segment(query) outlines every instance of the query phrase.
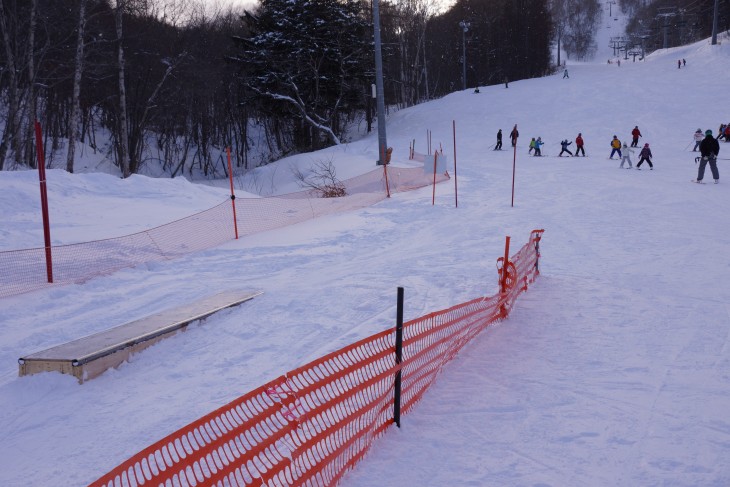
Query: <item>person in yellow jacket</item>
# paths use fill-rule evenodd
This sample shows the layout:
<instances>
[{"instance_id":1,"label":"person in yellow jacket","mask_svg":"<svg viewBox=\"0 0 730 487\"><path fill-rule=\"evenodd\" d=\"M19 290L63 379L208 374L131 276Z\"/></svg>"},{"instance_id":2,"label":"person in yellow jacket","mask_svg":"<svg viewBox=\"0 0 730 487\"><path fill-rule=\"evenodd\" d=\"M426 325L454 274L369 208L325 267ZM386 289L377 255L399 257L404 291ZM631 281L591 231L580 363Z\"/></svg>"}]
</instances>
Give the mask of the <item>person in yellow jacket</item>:
<instances>
[{"instance_id":1,"label":"person in yellow jacket","mask_svg":"<svg viewBox=\"0 0 730 487\"><path fill-rule=\"evenodd\" d=\"M614 135L610 145L611 145L612 149L609 159L613 159L614 154L617 153L619 158L623 157L622 156L621 147L621 141L616 137L618 136Z\"/></svg>"}]
</instances>

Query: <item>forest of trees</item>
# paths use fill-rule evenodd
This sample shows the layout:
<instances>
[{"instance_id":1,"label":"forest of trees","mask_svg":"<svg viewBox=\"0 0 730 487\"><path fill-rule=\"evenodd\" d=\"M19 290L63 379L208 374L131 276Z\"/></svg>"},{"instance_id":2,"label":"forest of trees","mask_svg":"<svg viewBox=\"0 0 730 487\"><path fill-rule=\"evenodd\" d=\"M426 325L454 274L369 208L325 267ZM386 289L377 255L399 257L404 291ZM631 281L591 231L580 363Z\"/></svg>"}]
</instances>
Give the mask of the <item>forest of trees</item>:
<instances>
[{"instance_id":1,"label":"forest of trees","mask_svg":"<svg viewBox=\"0 0 730 487\"><path fill-rule=\"evenodd\" d=\"M42 125L47 165L74 171L76 141L82 141L114 162L123 178L141 171L151 160L171 176L194 171L209 176L224 174L223 149L230 146L237 165L244 171L291 153L308 151L347 141L348 127L359 123L370 129L375 111L370 87L374 82L372 3L358 0L262 0L252 11L219 10L213 13L199 0L0 0L0 170L35 166L34 120ZM556 60L551 58L555 42L573 58L589 57L595 47L593 32L602 12L599 0L458 0L445 11L430 0L396 0L380 2L386 107L405 108L462 89L542 76L555 69ZM462 68L464 50L466 62L465 81Z\"/></svg>"},{"instance_id":2,"label":"forest of trees","mask_svg":"<svg viewBox=\"0 0 730 487\"><path fill-rule=\"evenodd\" d=\"M620 0L620 8L629 15L630 20L625 32L633 45L643 45L645 49L650 52L657 49L680 46L704 38L710 37L712 33L715 0L694 0L690 1L682 0ZM718 32L730 31L730 0L718 0Z\"/></svg>"}]
</instances>

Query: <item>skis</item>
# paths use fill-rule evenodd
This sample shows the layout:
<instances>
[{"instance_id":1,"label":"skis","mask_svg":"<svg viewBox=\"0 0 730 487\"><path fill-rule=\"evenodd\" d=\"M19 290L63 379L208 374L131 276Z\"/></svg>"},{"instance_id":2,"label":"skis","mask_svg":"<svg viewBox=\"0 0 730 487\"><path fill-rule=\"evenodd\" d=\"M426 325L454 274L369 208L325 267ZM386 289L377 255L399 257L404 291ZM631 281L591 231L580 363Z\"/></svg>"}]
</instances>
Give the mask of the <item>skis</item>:
<instances>
[{"instance_id":1,"label":"skis","mask_svg":"<svg viewBox=\"0 0 730 487\"><path fill-rule=\"evenodd\" d=\"M700 184L707 184L704 181L700 180L693 180L695 179L689 181L695 183Z\"/></svg>"}]
</instances>

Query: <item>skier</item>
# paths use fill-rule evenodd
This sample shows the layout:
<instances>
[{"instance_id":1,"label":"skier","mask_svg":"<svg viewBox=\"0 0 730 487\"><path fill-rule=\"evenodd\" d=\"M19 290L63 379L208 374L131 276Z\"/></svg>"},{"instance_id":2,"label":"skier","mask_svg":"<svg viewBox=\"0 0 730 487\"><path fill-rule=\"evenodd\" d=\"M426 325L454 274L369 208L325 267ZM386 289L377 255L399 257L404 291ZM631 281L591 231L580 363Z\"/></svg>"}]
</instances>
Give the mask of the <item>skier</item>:
<instances>
[{"instance_id":1,"label":"skier","mask_svg":"<svg viewBox=\"0 0 730 487\"><path fill-rule=\"evenodd\" d=\"M716 161L720 146L718 141L712 136L712 131L708 129L705 133L705 137L700 145L701 156L697 179L693 182L702 183L703 178L706 165L709 162L715 184L719 183L719 173Z\"/></svg>"},{"instance_id":2,"label":"skier","mask_svg":"<svg viewBox=\"0 0 730 487\"><path fill-rule=\"evenodd\" d=\"M568 152L569 156L573 156L572 152L568 150L568 146L572 143L566 139L560 142L561 146L561 152L559 153L559 157L562 157L563 152Z\"/></svg>"},{"instance_id":3,"label":"skier","mask_svg":"<svg viewBox=\"0 0 730 487\"><path fill-rule=\"evenodd\" d=\"M640 167L643 162L647 162L650 167L650 170L653 170L653 165L651 160L652 154L648 143L646 143L640 152L640 159L636 167L637 170L640 170Z\"/></svg>"},{"instance_id":4,"label":"skier","mask_svg":"<svg viewBox=\"0 0 730 487\"><path fill-rule=\"evenodd\" d=\"M623 143L623 154L621 159L620 168L624 168L624 163L627 161L628 165L627 169L632 169L631 154L635 152L634 150L628 147L627 147L626 143Z\"/></svg>"},{"instance_id":5,"label":"skier","mask_svg":"<svg viewBox=\"0 0 730 487\"><path fill-rule=\"evenodd\" d=\"M678 60L678 69L680 69L682 65L681 60Z\"/></svg>"},{"instance_id":6,"label":"skier","mask_svg":"<svg viewBox=\"0 0 730 487\"><path fill-rule=\"evenodd\" d=\"M639 126L635 126L631 133L632 135L632 140L631 147L637 147L638 145L639 137L642 137L641 133L638 127Z\"/></svg>"},{"instance_id":7,"label":"skier","mask_svg":"<svg viewBox=\"0 0 730 487\"><path fill-rule=\"evenodd\" d=\"M535 148L535 143L536 139L533 137L530 142L529 145L528 155L529 153L530 155Z\"/></svg>"},{"instance_id":8,"label":"skier","mask_svg":"<svg viewBox=\"0 0 730 487\"><path fill-rule=\"evenodd\" d=\"M612 148L612 150L609 159L613 159L613 155L617 152L619 157L622 157L621 148L621 143L619 139L618 139L616 135L614 135L612 140L610 144Z\"/></svg>"},{"instance_id":9,"label":"skier","mask_svg":"<svg viewBox=\"0 0 730 487\"><path fill-rule=\"evenodd\" d=\"M541 137L538 137L536 141L535 142L535 146L534 148L535 152L534 156L541 156L541 147L544 143L542 142Z\"/></svg>"},{"instance_id":10,"label":"skier","mask_svg":"<svg viewBox=\"0 0 730 487\"><path fill-rule=\"evenodd\" d=\"M568 78L569 78L568 72L567 68L564 70L563 79Z\"/></svg>"},{"instance_id":11,"label":"skier","mask_svg":"<svg viewBox=\"0 0 730 487\"><path fill-rule=\"evenodd\" d=\"M578 156L580 152L585 158L584 142L581 133L579 133L575 140L576 144L576 151L575 155Z\"/></svg>"},{"instance_id":12,"label":"skier","mask_svg":"<svg viewBox=\"0 0 730 487\"><path fill-rule=\"evenodd\" d=\"M698 128L694 134L694 137L695 145L692 151L694 152L698 150L700 144L704 138L704 136L700 128Z\"/></svg>"},{"instance_id":13,"label":"skier","mask_svg":"<svg viewBox=\"0 0 730 487\"><path fill-rule=\"evenodd\" d=\"M517 141L519 134L518 130L517 129L517 125L515 124L513 129L510 134L511 142L512 146L516 148Z\"/></svg>"},{"instance_id":14,"label":"skier","mask_svg":"<svg viewBox=\"0 0 730 487\"><path fill-rule=\"evenodd\" d=\"M503 130L499 129L497 135L497 143L495 146L494 150L501 150L502 146L502 131Z\"/></svg>"}]
</instances>

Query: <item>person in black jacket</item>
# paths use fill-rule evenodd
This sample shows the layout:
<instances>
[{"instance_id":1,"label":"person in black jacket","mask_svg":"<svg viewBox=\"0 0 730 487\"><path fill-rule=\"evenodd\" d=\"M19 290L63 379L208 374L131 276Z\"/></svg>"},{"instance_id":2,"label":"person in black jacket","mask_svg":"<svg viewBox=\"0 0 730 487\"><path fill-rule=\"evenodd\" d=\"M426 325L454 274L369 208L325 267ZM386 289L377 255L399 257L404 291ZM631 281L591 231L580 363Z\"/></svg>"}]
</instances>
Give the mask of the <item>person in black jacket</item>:
<instances>
[{"instance_id":1,"label":"person in black jacket","mask_svg":"<svg viewBox=\"0 0 730 487\"><path fill-rule=\"evenodd\" d=\"M653 157L648 143L646 143L640 152L640 159L637 165L636 164L636 169L640 170L640 167L643 162L647 162L650 167L650 170L653 170L653 165L651 159Z\"/></svg>"},{"instance_id":2,"label":"person in black jacket","mask_svg":"<svg viewBox=\"0 0 730 487\"><path fill-rule=\"evenodd\" d=\"M497 143L494 149L495 150L501 150L502 146L502 131L503 130L499 129L497 135Z\"/></svg>"},{"instance_id":3,"label":"person in black jacket","mask_svg":"<svg viewBox=\"0 0 730 487\"><path fill-rule=\"evenodd\" d=\"M713 137L711 129L705 132L705 139L700 144L700 149L701 157L696 182L702 182L704 175L706 165L709 162L715 184L719 183L719 173L716 160L719 153L719 142Z\"/></svg>"}]
</instances>

